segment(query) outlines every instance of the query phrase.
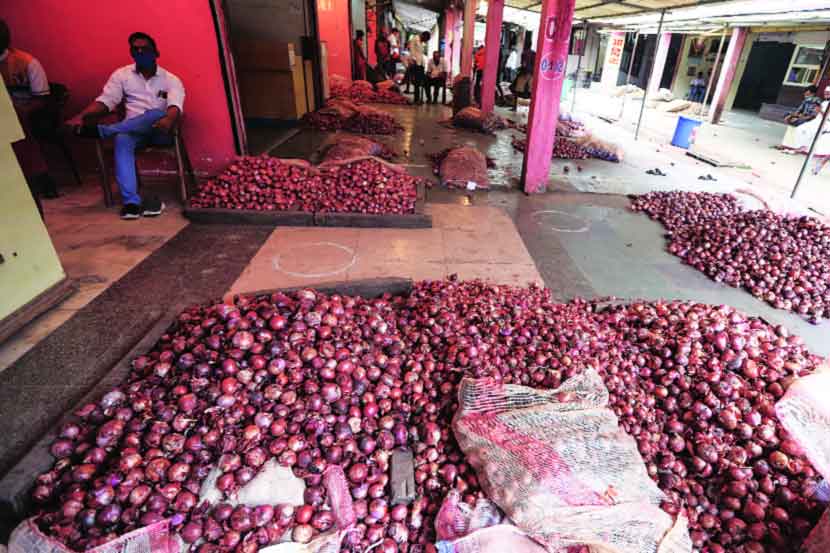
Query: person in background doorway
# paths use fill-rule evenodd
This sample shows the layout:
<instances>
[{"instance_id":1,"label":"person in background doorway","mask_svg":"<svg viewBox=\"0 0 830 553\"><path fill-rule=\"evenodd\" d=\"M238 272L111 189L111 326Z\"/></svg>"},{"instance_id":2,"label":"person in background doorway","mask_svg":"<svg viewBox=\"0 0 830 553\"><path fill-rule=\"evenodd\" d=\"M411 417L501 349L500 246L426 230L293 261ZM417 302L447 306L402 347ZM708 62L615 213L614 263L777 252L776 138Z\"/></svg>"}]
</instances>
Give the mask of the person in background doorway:
<instances>
[{"instance_id":1,"label":"person in background doorway","mask_svg":"<svg viewBox=\"0 0 830 553\"><path fill-rule=\"evenodd\" d=\"M380 74L382 73L387 79L391 79L394 75L394 69L390 67L391 57L391 47L388 39L385 33L382 32L375 41L375 51L377 62L376 71Z\"/></svg>"},{"instance_id":2,"label":"person in background doorway","mask_svg":"<svg viewBox=\"0 0 830 553\"><path fill-rule=\"evenodd\" d=\"M534 70L536 52L530 48L525 48L521 55L521 69L532 74Z\"/></svg>"},{"instance_id":3,"label":"person in background doorway","mask_svg":"<svg viewBox=\"0 0 830 553\"><path fill-rule=\"evenodd\" d=\"M485 46L481 45L474 53L474 73L475 77L474 94L475 101L480 105L481 101L481 86L483 78L483 71L486 61L486 53Z\"/></svg>"},{"instance_id":4,"label":"person in background doorway","mask_svg":"<svg viewBox=\"0 0 830 553\"><path fill-rule=\"evenodd\" d=\"M128 41L134 64L127 65L114 71L105 85L101 95L81 112L67 122L79 136L91 138L114 138L115 175L121 193L123 205L120 216L124 219L136 219L142 215L148 217L161 215L165 205L157 198L143 199L138 195L135 161L135 149L151 144L158 145L171 145L172 133L182 112L185 92L182 82L178 77L157 64L160 53L154 40L150 35L142 32L134 32L129 36ZM94 124L96 120L114 111L123 101L126 117L120 122L113 124Z\"/></svg>"},{"instance_id":5,"label":"person in background doorway","mask_svg":"<svg viewBox=\"0 0 830 553\"><path fill-rule=\"evenodd\" d=\"M397 29L393 28L388 35L388 39L390 46L390 64L392 68L392 74L396 73L396 64L401 61L400 37L400 33Z\"/></svg>"},{"instance_id":6,"label":"person in background doorway","mask_svg":"<svg viewBox=\"0 0 830 553\"><path fill-rule=\"evenodd\" d=\"M408 47L410 58L411 79L414 86L414 100L416 104L422 104L423 100L421 95L422 91L425 87L425 72L426 60L425 49L431 37L431 32L425 31L418 35L414 36L409 42Z\"/></svg>"},{"instance_id":7,"label":"person in background doorway","mask_svg":"<svg viewBox=\"0 0 830 553\"><path fill-rule=\"evenodd\" d=\"M691 81L690 86L689 100L693 102L702 103L704 99L706 88L706 80L704 79L703 72L698 72L696 78Z\"/></svg>"},{"instance_id":8,"label":"person in background doorway","mask_svg":"<svg viewBox=\"0 0 830 553\"><path fill-rule=\"evenodd\" d=\"M41 195L47 198L56 198L58 194L55 182L48 173L48 167L37 138L38 130L48 123L50 116L50 89L46 73L37 59L27 52L12 47L10 29L4 20L0 19L0 73L7 88L25 135L24 139L11 144L38 207L42 212L39 200Z\"/></svg>"},{"instance_id":9,"label":"person in background doorway","mask_svg":"<svg viewBox=\"0 0 830 553\"><path fill-rule=\"evenodd\" d=\"M806 88L804 95L804 99L797 110L785 116L784 120L788 126L781 144L777 147L786 153L795 154L806 153L818 129L822 112L830 98L830 91L824 90L824 103L817 93L817 87L813 85Z\"/></svg>"},{"instance_id":10,"label":"person in background doorway","mask_svg":"<svg viewBox=\"0 0 830 553\"><path fill-rule=\"evenodd\" d=\"M355 38L353 42L353 53L352 57L353 63L353 73L352 78L355 80L367 80L367 61L364 49L364 31L358 29L355 34Z\"/></svg>"},{"instance_id":11,"label":"person in background doorway","mask_svg":"<svg viewBox=\"0 0 830 553\"><path fill-rule=\"evenodd\" d=\"M427 82L426 89L427 103L438 103L438 94L442 87L446 86L448 71L446 60L441 55L440 50L435 50L428 64L427 71Z\"/></svg>"},{"instance_id":12,"label":"person in background doorway","mask_svg":"<svg viewBox=\"0 0 830 553\"><path fill-rule=\"evenodd\" d=\"M520 63L520 58L514 43L511 47L505 63L505 69L504 74L506 80L512 83L516 77L517 70L519 69Z\"/></svg>"},{"instance_id":13,"label":"person in background doorway","mask_svg":"<svg viewBox=\"0 0 830 553\"><path fill-rule=\"evenodd\" d=\"M513 103L511 111L518 111L518 99L530 99L531 97L533 77L533 71L524 67L520 67L516 78L510 86L510 90L513 96Z\"/></svg>"}]
</instances>

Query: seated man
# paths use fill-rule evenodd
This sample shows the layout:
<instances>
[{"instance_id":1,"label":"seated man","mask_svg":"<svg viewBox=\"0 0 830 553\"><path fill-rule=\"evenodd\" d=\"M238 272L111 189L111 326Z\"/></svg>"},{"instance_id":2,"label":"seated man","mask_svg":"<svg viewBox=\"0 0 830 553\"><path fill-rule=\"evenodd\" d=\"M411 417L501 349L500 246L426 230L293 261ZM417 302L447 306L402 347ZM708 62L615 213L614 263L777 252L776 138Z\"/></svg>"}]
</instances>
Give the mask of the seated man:
<instances>
[{"instance_id":1,"label":"seated man","mask_svg":"<svg viewBox=\"0 0 830 553\"><path fill-rule=\"evenodd\" d=\"M0 74L11 98L25 135L24 139L13 143L13 149L40 210L39 197L40 193L49 198L58 197L55 183L48 173L48 168L38 141L38 131L49 124L51 106L49 100L50 90L48 80L43 68L37 59L27 52L11 47L10 32L7 23L0 18Z\"/></svg>"},{"instance_id":2,"label":"seated man","mask_svg":"<svg viewBox=\"0 0 830 553\"><path fill-rule=\"evenodd\" d=\"M435 50L428 64L427 71L427 79L426 94L428 103L437 103L439 90L446 85L448 70L446 60L442 58L439 50Z\"/></svg>"},{"instance_id":3,"label":"seated man","mask_svg":"<svg viewBox=\"0 0 830 553\"><path fill-rule=\"evenodd\" d=\"M140 216L158 216L166 206L157 199L142 200L137 191L137 179L135 169L135 149L149 144L168 145L172 142L171 133L182 111L185 92L180 79L157 64L159 51L153 38L143 32L134 32L129 38L130 51L135 63L120 68L113 72L99 97L81 112L68 122L80 136L99 138L114 137L115 149L115 172L123 203L121 214L122 219L136 219ZM93 125L94 120L113 111L123 101L127 112L123 121L108 125Z\"/></svg>"},{"instance_id":4,"label":"seated man","mask_svg":"<svg viewBox=\"0 0 830 553\"><path fill-rule=\"evenodd\" d=\"M693 102L702 103L704 99L706 88L706 81L704 80L702 72L698 72L697 77L691 81L690 86L689 100Z\"/></svg>"}]
</instances>

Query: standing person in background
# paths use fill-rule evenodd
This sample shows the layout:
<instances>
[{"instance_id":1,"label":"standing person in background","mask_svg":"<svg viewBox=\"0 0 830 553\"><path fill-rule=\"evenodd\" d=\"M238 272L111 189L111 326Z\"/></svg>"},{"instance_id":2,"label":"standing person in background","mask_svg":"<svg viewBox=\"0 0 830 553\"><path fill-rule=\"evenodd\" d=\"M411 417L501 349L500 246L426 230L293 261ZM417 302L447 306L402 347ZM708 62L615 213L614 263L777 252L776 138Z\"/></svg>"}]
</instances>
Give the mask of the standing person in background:
<instances>
[{"instance_id":1,"label":"standing person in background","mask_svg":"<svg viewBox=\"0 0 830 553\"><path fill-rule=\"evenodd\" d=\"M425 49L431 37L431 32L425 31L418 35L414 36L409 42L408 47L410 58L411 78L415 88L414 93L414 100L416 104L422 104L423 100L421 96L422 90L425 86L425 72L426 60Z\"/></svg>"},{"instance_id":2,"label":"standing person in background","mask_svg":"<svg viewBox=\"0 0 830 553\"><path fill-rule=\"evenodd\" d=\"M67 122L79 136L98 139L114 137L115 176L121 193L123 205L121 219L158 216L163 212L166 205L156 198L143 199L138 195L135 159L135 150L148 144L169 145L173 142L171 134L182 112L185 92L182 82L178 77L156 63L160 54L154 39L144 32L133 32L128 39L130 53L135 63L124 66L114 71L105 85L101 95L81 112ZM112 124L95 124L96 120L114 111L123 102L126 116L122 121Z\"/></svg>"},{"instance_id":3,"label":"standing person in background","mask_svg":"<svg viewBox=\"0 0 830 553\"><path fill-rule=\"evenodd\" d=\"M385 33L383 31L376 40L375 45L375 52L377 59L377 72L385 75L387 79L391 79L394 75L394 69L390 68L391 56L391 50L390 43Z\"/></svg>"},{"instance_id":4,"label":"standing person in background","mask_svg":"<svg viewBox=\"0 0 830 553\"><path fill-rule=\"evenodd\" d=\"M353 53L352 57L353 63L353 73L352 78L355 80L367 80L367 61L364 49L364 31L358 29L355 34L355 38L353 42Z\"/></svg>"},{"instance_id":5,"label":"standing person in background","mask_svg":"<svg viewBox=\"0 0 830 553\"><path fill-rule=\"evenodd\" d=\"M475 100L480 106L481 100L481 86L483 77L483 73L486 57L485 45L481 45L474 53L474 70L475 74L474 95Z\"/></svg>"},{"instance_id":6,"label":"standing person in background","mask_svg":"<svg viewBox=\"0 0 830 553\"><path fill-rule=\"evenodd\" d=\"M56 198L58 194L55 182L48 173L48 167L37 139L38 129L49 123L51 102L49 84L45 71L37 59L27 52L11 47L11 36L9 26L0 18L0 73L8 90L25 135L24 139L11 144L35 200L40 211L39 195L49 198Z\"/></svg>"},{"instance_id":7,"label":"standing person in background","mask_svg":"<svg viewBox=\"0 0 830 553\"><path fill-rule=\"evenodd\" d=\"M397 63L401 61L400 40L400 32L394 27L389 34L388 39L390 46L390 62L391 72L393 75L397 72L396 67Z\"/></svg>"},{"instance_id":8,"label":"standing person in background","mask_svg":"<svg viewBox=\"0 0 830 553\"><path fill-rule=\"evenodd\" d=\"M535 51L530 48L525 48L521 55L521 69L532 74L534 70L535 62Z\"/></svg>"},{"instance_id":9,"label":"standing person in background","mask_svg":"<svg viewBox=\"0 0 830 553\"><path fill-rule=\"evenodd\" d=\"M520 65L520 58L514 43L511 47L505 63L505 80L506 80L512 83L516 77L517 71Z\"/></svg>"},{"instance_id":10,"label":"standing person in background","mask_svg":"<svg viewBox=\"0 0 830 553\"><path fill-rule=\"evenodd\" d=\"M448 71L447 62L441 55L440 50L435 50L429 62L427 69L427 75L426 94L428 103L438 103L438 93L441 88L446 85Z\"/></svg>"}]
</instances>

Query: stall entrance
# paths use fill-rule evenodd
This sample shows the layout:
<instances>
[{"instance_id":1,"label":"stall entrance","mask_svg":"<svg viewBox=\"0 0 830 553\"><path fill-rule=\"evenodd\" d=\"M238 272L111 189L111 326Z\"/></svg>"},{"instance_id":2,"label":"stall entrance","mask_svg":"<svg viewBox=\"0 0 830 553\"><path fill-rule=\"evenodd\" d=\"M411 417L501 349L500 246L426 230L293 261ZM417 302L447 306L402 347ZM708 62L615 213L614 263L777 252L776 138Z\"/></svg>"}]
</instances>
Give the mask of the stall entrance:
<instances>
[{"instance_id":1,"label":"stall entrance","mask_svg":"<svg viewBox=\"0 0 830 553\"><path fill-rule=\"evenodd\" d=\"M290 136L304 114L315 109L321 96L319 50L316 38L316 8L314 0L222 0L221 5L225 18L227 33L226 47L232 59L232 70L227 78L235 80L247 142L247 152L254 155L268 152Z\"/></svg>"},{"instance_id":2,"label":"stall entrance","mask_svg":"<svg viewBox=\"0 0 830 553\"><path fill-rule=\"evenodd\" d=\"M758 111L764 103L776 103L795 45L791 43L769 42L755 42L752 47L745 70L740 82L734 103L733 108Z\"/></svg>"}]
</instances>

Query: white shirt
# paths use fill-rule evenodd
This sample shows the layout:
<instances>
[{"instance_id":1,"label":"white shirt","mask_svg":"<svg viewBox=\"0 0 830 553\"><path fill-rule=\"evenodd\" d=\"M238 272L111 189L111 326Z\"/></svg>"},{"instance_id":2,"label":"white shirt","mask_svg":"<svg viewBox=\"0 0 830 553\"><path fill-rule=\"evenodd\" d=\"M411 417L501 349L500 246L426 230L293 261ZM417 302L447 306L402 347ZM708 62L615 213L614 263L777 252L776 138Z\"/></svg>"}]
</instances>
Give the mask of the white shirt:
<instances>
[{"instance_id":1,"label":"white shirt","mask_svg":"<svg viewBox=\"0 0 830 553\"><path fill-rule=\"evenodd\" d=\"M519 66L519 56L516 50L511 50L506 62L504 66L508 69L517 69Z\"/></svg>"},{"instance_id":2,"label":"white shirt","mask_svg":"<svg viewBox=\"0 0 830 553\"><path fill-rule=\"evenodd\" d=\"M156 74L147 79L136 70L135 64L130 64L113 71L100 96L95 100L104 104L112 111L123 99L125 103L126 111L125 119L129 119L142 114L151 109L165 110L169 107L175 106L182 110L185 96L185 92L182 82L178 77L158 65Z\"/></svg>"},{"instance_id":3,"label":"white shirt","mask_svg":"<svg viewBox=\"0 0 830 553\"><path fill-rule=\"evenodd\" d=\"M445 60L442 56L437 64L435 63L434 58L430 58L428 65L427 74L430 78L435 78L439 77L441 73L448 73L447 65Z\"/></svg>"},{"instance_id":4,"label":"white shirt","mask_svg":"<svg viewBox=\"0 0 830 553\"><path fill-rule=\"evenodd\" d=\"M43 67L37 59L28 54L19 50L6 49L0 56L0 63L8 61L10 56L15 56L29 58L24 71L10 75L12 82L7 84L12 87L28 88L28 91L16 90L12 91L12 96L19 98L27 96L43 96L51 93L47 76ZM14 63L15 66L22 66L24 63Z\"/></svg>"},{"instance_id":5,"label":"white shirt","mask_svg":"<svg viewBox=\"0 0 830 553\"><path fill-rule=\"evenodd\" d=\"M704 79L700 78L696 78L691 81L691 86L703 86L705 83Z\"/></svg>"},{"instance_id":6,"label":"white shirt","mask_svg":"<svg viewBox=\"0 0 830 553\"><path fill-rule=\"evenodd\" d=\"M422 67L425 65L424 46L421 41L419 36L415 36L409 41L408 48L410 56L413 64L418 65Z\"/></svg>"}]
</instances>

